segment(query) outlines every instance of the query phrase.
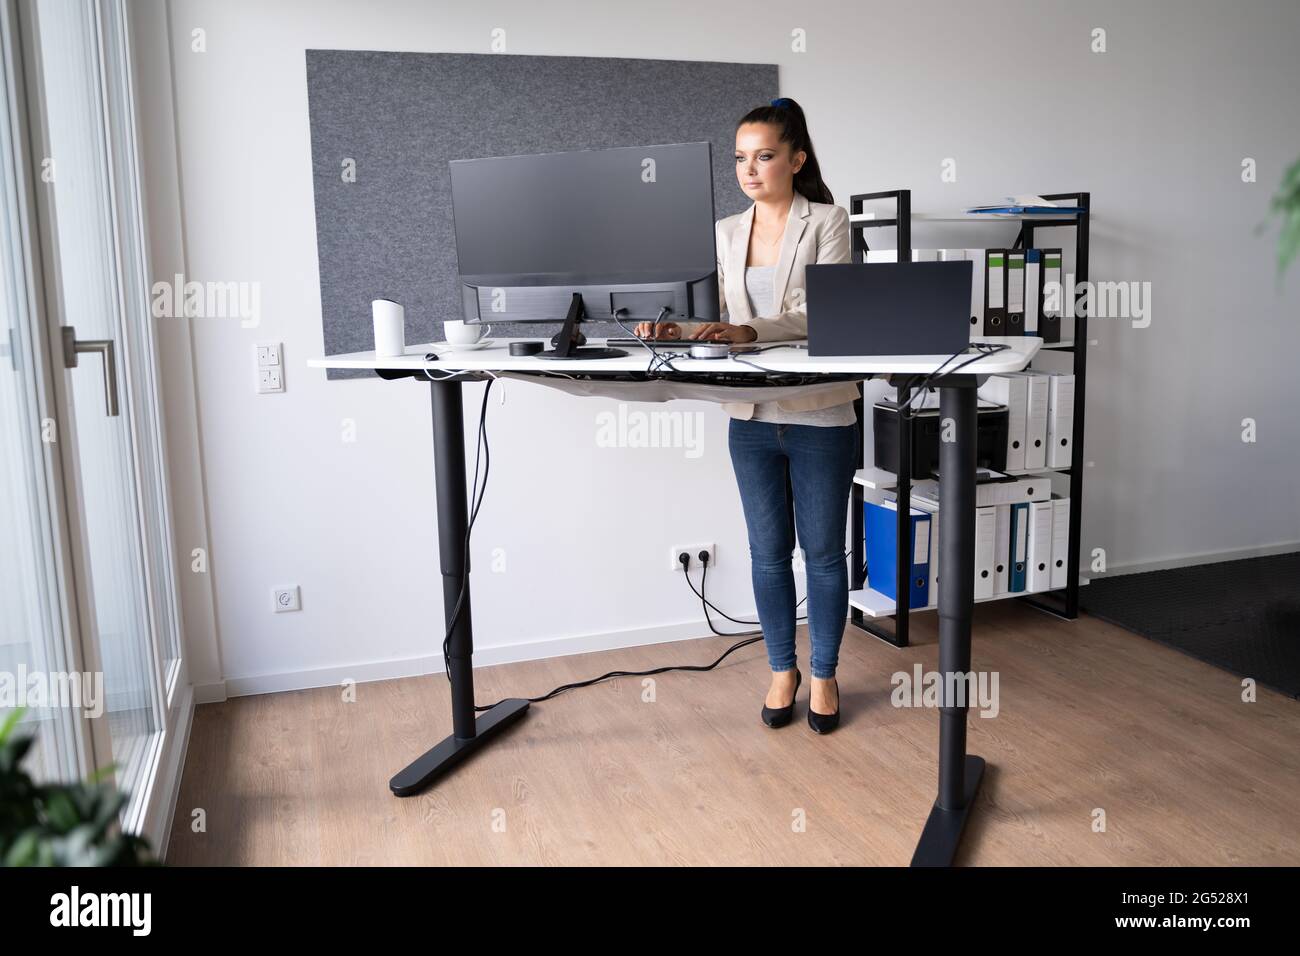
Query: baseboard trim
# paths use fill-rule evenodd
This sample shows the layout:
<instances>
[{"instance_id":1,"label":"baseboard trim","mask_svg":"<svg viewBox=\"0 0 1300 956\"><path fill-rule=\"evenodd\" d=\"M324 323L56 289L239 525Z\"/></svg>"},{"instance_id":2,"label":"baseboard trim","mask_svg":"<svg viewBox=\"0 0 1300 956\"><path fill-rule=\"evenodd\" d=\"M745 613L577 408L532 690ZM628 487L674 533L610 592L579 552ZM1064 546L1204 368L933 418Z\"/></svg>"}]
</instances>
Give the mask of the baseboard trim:
<instances>
[{"instance_id":1,"label":"baseboard trim","mask_svg":"<svg viewBox=\"0 0 1300 956\"><path fill-rule=\"evenodd\" d=\"M232 677L194 687L194 704L216 703L230 698L334 686L349 680L361 683L425 675L444 671L441 655L431 654L418 657L367 662L307 670ZM706 635L707 625L699 619L638 629L526 641L475 649L474 664L479 667L695 639ZM1266 546L1202 553L1158 560L1112 565L1105 574L1089 575L1094 579L1300 551L1300 542L1284 542ZM756 618L756 613L751 610L738 615L743 618Z\"/></svg>"},{"instance_id":2,"label":"baseboard trim","mask_svg":"<svg viewBox=\"0 0 1300 956\"><path fill-rule=\"evenodd\" d=\"M1107 577L1239 560L1284 554L1300 551L1300 541L1294 541L1261 546L1221 551L1205 552L1184 556L1140 562L1136 562L1113 565L1103 574L1089 572L1093 580L1101 580Z\"/></svg>"},{"instance_id":3,"label":"baseboard trim","mask_svg":"<svg viewBox=\"0 0 1300 956\"><path fill-rule=\"evenodd\" d=\"M225 701L228 696L226 682L222 681L194 685L194 700L195 704L219 703Z\"/></svg>"},{"instance_id":4,"label":"baseboard trim","mask_svg":"<svg viewBox=\"0 0 1300 956\"><path fill-rule=\"evenodd\" d=\"M475 649L474 666L479 667L558 657L597 651L614 650L696 639L707 635L707 625L698 620L645 628L521 642ZM441 655L433 654L418 657L356 664L292 672L226 678L223 684L224 694L212 700L324 687L338 686L348 679L360 683L425 675L444 671ZM757 619L753 610L740 614L741 618ZM209 684L204 686L209 692L219 685Z\"/></svg>"}]
</instances>

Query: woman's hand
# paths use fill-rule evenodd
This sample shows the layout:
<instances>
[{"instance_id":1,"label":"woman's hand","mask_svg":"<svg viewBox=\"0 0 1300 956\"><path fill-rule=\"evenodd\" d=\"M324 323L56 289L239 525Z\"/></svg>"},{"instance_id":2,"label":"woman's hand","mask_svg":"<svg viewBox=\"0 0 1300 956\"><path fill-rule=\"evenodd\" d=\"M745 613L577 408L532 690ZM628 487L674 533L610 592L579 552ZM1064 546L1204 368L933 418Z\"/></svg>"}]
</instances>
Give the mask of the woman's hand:
<instances>
[{"instance_id":1,"label":"woman's hand","mask_svg":"<svg viewBox=\"0 0 1300 956\"><path fill-rule=\"evenodd\" d=\"M637 337L653 339L679 339L681 335L681 327L675 323L667 322L656 323L652 322L641 322L636 325L633 331Z\"/></svg>"},{"instance_id":2,"label":"woman's hand","mask_svg":"<svg viewBox=\"0 0 1300 956\"><path fill-rule=\"evenodd\" d=\"M694 340L703 340L736 343L743 343L755 341L758 333L750 326L725 323L703 323L698 328L694 329L688 338Z\"/></svg>"}]
</instances>

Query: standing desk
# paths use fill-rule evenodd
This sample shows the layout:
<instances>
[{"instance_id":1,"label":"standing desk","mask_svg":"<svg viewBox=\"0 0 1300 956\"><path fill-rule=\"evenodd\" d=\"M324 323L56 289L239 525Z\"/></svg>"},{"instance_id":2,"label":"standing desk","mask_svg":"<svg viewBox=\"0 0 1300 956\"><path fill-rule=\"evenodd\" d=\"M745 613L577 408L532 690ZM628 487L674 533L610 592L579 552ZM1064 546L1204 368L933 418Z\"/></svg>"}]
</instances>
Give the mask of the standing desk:
<instances>
[{"instance_id":1,"label":"standing desk","mask_svg":"<svg viewBox=\"0 0 1300 956\"><path fill-rule=\"evenodd\" d=\"M447 352L444 345L409 345L404 356L378 357L371 351L311 358L309 367L372 370L385 379L415 378L430 383L439 551L447 625L464 585L467 597L450 636L447 664L451 686L453 733L395 775L389 785L396 796L414 795L525 713L529 701L508 698L476 717L472 670L472 626L465 542L469 516L461 383L500 375L518 378L594 377L605 395L616 394L625 382L630 397L646 382L647 353L629 348L625 358L560 361L508 355L508 339L498 339L491 347ZM941 419L953 421L953 440L940 443L940 509L945 517L940 526L939 559L946 571L939 597L939 667L945 689L956 686L951 675L970 672L976 511L977 385L987 376L1025 369L1042 344L1037 337L1007 337L988 341L1003 342L1011 348L976 360L956 374L939 377ZM673 364L680 374L719 380L718 392L750 392L749 383L761 386L768 373L796 373L827 378L920 377L936 372L950 356L814 357L790 343L781 348L738 357L762 366L762 370L731 357L724 359L694 359L674 353ZM948 866L952 862L986 767L984 758L966 753L967 702L946 699L940 710L938 793L911 860L914 866ZM662 368L652 378L671 383L675 373ZM437 350L438 358L429 362L425 354Z\"/></svg>"}]
</instances>

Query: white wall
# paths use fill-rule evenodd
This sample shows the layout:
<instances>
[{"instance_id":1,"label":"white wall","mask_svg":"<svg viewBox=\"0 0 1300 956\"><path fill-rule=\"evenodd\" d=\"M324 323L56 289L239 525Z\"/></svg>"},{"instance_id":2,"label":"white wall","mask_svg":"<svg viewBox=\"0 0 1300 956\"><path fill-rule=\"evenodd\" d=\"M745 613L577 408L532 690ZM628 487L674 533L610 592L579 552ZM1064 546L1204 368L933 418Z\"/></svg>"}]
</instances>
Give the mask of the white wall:
<instances>
[{"instance_id":1,"label":"white wall","mask_svg":"<svg viewBox=\"0 0 1300 956\"><path fill-rule=\"evenodd\" d=\"M808 10L766 0L747 5L563 3L270 2L172 0L171 20L188 278L261 282L261 326L244 330L236 319L194 320L192 334L223 675L237 693L431 669L442 636L427 390L413 382L329 381L303 363L322 349L304 63L305 48L487 52L491 29L505 27L510 53L777 62L782 91L805 104L826 179L843 205L851 193L910 186L916 211L944 211L1012 193L1090 189L1094 203L1092 278L1151 281L1154 313L1149 329L1095 320L1090 358L1084 548L1104 547L1111 567L1300 542L1294 359L1299 347L1296 275L1275 289L1273 237L1254 235L1283 171L1300 153L1295 97L1300 7L1285 0L1230 6L1209 2L1052 4L1040 2L825 3ZM665 562L674 543L717 542L719 566L710 595L725 608L752 612L744 529L725 444L726 417L710 406L675 407L704 415L704 451L596 448L596 414L614 406L511 382L504 407L491 409L492 483L475 532L475 632L481 663L703 633L698 604ZM252 344L283 341L287 392L262 397L253 393ZM914 246L980 245L1010 233L916 228ZM303 612L272 615L271 587L301 584ZM1241 183L1241 158L1258 160L1259 183ZM1091 28L1107 29L1108 53L1090 53ZM1258 443L1240 441L1242 418L1258 419ZM957 159L957 183L940 182L941 161ZM791 30L806 29L807 53L791 52ZM206 30L206 53L190 50L193 29ZM467 417L476 417L479 387L469 387ZM505 572L492 571L493 549L504 549ZM345 420L356 421L356 442L342 441ZM563 497L577 513L557 513Z\"/></svg>"}]
</instances>

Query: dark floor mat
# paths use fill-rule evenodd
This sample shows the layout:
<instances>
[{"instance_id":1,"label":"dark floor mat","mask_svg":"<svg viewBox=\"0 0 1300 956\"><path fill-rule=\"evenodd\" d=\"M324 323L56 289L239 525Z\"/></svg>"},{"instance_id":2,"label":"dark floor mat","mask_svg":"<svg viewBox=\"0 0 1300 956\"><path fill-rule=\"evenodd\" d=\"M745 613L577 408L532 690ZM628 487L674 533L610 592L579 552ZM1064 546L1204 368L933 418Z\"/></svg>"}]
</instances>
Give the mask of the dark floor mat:
<instances>
[{"instance_id":1,"label":"dark floor mat","mask_svg":"<svg viewBox=\"0 0 1300 956\"><path fill-rule=\"evenodd\" d=\"M1300 552L1097 579L1079 590L1081 606L1090 614L1283 693L1300 699Z\"/></svg>"}]
</instances>

